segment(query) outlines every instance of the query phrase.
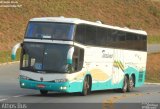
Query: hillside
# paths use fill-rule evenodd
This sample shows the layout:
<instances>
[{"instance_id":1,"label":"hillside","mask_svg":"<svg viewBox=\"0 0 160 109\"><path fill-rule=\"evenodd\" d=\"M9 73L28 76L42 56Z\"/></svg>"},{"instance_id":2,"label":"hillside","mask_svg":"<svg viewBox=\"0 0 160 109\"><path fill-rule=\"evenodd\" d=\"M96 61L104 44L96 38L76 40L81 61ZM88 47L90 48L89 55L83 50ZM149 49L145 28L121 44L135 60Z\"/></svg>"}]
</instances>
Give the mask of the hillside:
<instances>
[{"instance_id":1,"label":"hillside","mask_svg":"<svg viewBox=\"0 0 160 109\"><path fill-rule=\"evenodd\" d=\"M157 59L160 59L160 53L157 53L153 54L148 54L147 63L147 71L146 80L149 82L160 82L160 78L159 80L160 74L160 66L159 68L160 64L158 60L157 62ZM154 64L154 68L153 66Z\"/></svg>"},{"instance_id":2,"label":"hillside","mask_svg":"<svg viewBox=\"0 0 160 109\"><path fill-rule=\"evenodd\" d=\"M21 7L17 8L12 8L0 7L0 51L4 50L2 51L10 50L13 45L17 42L21 41L23 39L23 35L25 31L25 28L29 19L35 17L53 16L57 16L74 17L93 21L100 20L106 24L114 25L123 27L127 27L137 29L141 29L146 30L149 35L154 37L155 36L160 36L160 4L159 0L105 0L10 0L19 2L18 4L22 5Z\"/></svg>"}]
</instances>

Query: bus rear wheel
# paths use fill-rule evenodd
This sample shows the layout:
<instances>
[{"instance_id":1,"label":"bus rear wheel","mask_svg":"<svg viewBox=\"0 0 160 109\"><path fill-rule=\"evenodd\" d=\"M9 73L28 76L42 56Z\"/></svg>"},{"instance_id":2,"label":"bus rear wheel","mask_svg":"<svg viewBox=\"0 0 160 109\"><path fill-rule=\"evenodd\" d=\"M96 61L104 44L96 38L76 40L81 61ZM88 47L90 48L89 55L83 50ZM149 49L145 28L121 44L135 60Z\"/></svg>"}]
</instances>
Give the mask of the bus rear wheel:
<instances>
[{"instance_id":1,"label":"bus rear wheel","mask_svg":"<svg viewBox=\"0 0 160 109\"><path fill-rule=\"evenodd\" d=\"M47 95L48 93L48 91L44 90L40 90L40 94L43 95Z\"/></svg>"},{"instance_id":2,"label":"bus rear wheel","mask_svg":"<svg viewBox=\"0 0 160 109\"><path fill-rule=\"evenodd\" d=\"M88 95L89 93L90 95L91 88L90 77L88 76L86 76L83 83L83 89L81 94L84 96Z\"/></svg>"},{"instance_id":3,"label":"bus rear wheel","mask_svg":"<svg viewBox=\"0 0 160 109\"><path fill-rule=\"evenodd\" d=\"M134 86L134 79L132 75L129 79L128 84L127 91L130 92L133 90Z\"/></svg>"},{"instance_id":4,"label":"bus rear wheel","mask_svg":"<svg viewBox=\"0 0 160 109\"><path fill-rule=\"evenodd\" d=\"M128 84L128 80L127 76L124 76L123 86L121 90L122 94L123 93L127 92Z\"/></svg>"}]
</instances>

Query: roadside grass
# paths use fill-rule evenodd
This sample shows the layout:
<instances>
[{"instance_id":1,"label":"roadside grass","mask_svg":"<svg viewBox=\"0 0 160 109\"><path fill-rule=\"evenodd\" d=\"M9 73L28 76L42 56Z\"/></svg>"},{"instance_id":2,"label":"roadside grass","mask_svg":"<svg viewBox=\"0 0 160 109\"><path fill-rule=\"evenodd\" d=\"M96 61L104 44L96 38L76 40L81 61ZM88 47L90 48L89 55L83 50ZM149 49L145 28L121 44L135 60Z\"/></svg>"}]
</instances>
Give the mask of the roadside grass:
<instances>
[{"instance_id":1,"label":"roadside grass","mask_svg":"<svg viewBox=\"0 0 160 109\"><path fill-rule=\"evenodd\" d=\"M148 36L148 44L160 44L160 35L156 35L154 36Z\"/></svg>"},{"instance_id":2,"label":"roadside grass","mask_svg":"<svg viewBox=\"0 0 160 109\"><path fill-rule=\"evenodd\" d=\"M157 8L153 6L150 6L149 8L149 12L153 15L157 17L160 17L160 10Z\"/></svg>"},{"instance_id":3,"label":"roadside grass","mask_svg":"<svg viewBox=\"0 0 160 109\"><path fill-rule=\"evenodd\" d=\"M11 60L11 50L9 51L0 51L0 64L3 63L13 62L12 58ZM16 57L17 55L16 60L13 60L16 61L18 61L20 58L20 49L18 49L17 53Z\"/></svg>"},{"instance_id":4,"label":"roadside grass","mask_svg":"<svg viewBox=\"0 0 160 109\"><path fill-rule=\"evenodd\" d=\"M147 77L145 82L154 83L160 83L160 80L156 77L154 76L153 78L152 75L151 75Z\"/></svg>"}]
</instances>

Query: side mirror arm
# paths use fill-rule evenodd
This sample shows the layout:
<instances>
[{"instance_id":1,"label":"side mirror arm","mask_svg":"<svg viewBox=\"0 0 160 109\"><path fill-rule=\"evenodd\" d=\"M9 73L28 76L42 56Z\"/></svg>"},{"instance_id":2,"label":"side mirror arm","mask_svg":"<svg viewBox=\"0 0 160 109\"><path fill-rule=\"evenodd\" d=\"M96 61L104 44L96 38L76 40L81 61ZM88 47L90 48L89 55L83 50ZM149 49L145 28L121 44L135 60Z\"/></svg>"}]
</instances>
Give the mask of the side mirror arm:
<instances>
[{"instance_id":1,"label":"side mirror arm","mask_svg":"<svg viewBox=\"0 0 160 109\"><path fill-rule=\"evenodd\" d=\"M14 60L16 59L16 51L17 53L18 48L22 47L23 43L17 43L12 49L11 59Z\"/></svg>"}]
</instances>

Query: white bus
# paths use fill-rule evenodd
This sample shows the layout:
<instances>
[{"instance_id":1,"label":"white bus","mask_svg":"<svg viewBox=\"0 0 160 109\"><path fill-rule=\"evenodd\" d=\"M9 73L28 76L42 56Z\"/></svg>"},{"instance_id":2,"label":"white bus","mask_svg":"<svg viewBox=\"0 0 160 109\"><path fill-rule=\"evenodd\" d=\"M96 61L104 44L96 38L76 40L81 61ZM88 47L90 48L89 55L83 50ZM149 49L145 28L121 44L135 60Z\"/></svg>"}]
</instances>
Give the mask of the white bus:
<instances>
[{"instance_id":1,"label":"white bus","mask_svg":"<svg viewBox=\"0 0 160 109\"><path fill-rule=\"evenodd\" d=\"M79 19L75 18L53 17L44 17L42 18L34 18L29 21L24 38L23 43L17 45L13 48L12 53L12 58L15 58L17 48L21 46L20 71L19 79L21 88L33 89L40 90L40 94L46 95L48 91L61 92L73 93L74 92L79 92L83 95L90 94L91 91L113 89L119 89L123 92L131 91L135 87L139 87L144 84L146 71L147 47L147 32L140 30L135 30L126 28L122 28L103 24L100 22L92 22Z\"/></svg>"}]
</instances>

